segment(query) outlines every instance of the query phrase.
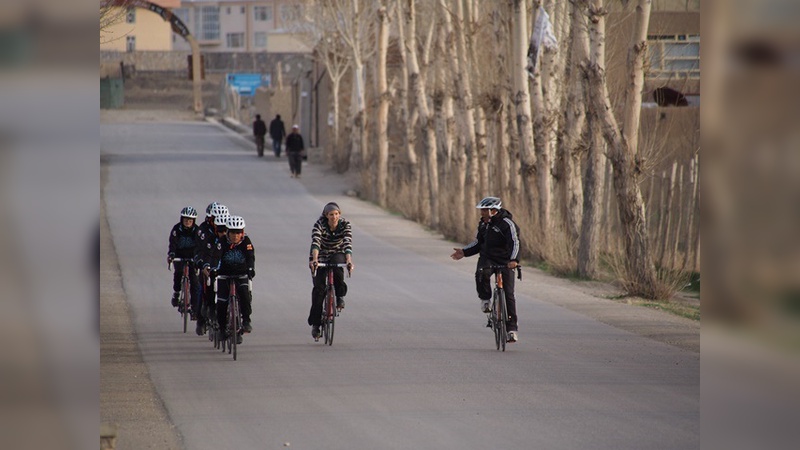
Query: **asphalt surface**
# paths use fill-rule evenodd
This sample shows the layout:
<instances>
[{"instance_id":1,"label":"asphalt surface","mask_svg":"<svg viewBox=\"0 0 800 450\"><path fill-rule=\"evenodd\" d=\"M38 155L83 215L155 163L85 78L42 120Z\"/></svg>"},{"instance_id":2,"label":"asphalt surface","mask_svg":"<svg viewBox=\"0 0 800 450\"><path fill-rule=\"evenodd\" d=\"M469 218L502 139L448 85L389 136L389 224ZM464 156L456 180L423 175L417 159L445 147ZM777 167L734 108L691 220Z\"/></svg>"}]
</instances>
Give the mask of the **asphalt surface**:
<instances>
[{"instance_id":1,"label":"asphalt surface","mask_svg":"<svg viewBox=\"0 0 800 450\"><path fill-rule=\"evenodd\" d=\"M125 392L103 368L113 355L105 350L101 324L101 422L115 423L121 429L117 448L285 448L367 449L382 448L587 448L668 449L700 447L699 324L662 313L593 297L566 282L527 269L517 289L521 341L498 353L474 292L474 259L450 261L453 244L418 225L343 194L347 181L316 166L305 166L303 180L290 179L286 158L256 158L254 149L216 125L201 122L149 123L105 123L101 127L102 154L108 171L104 186L105 209L121 276L120 282L132 326L129 336L137 342L130 359L142 355L142 378L152 385L151 412L164 418L150 423L168 428L155 444L137 432L136 419L120 417L124 409L111 393ZM202 212L210 201L219 201L244 218L257 255L253 295L253 333L246 335L237 361L213 348L206 338L183 332L179 314L169 305L172 275L166 267L167 236L183 206L192 205ZM354 224L354 270L345 310L337 322L334 346L313 342L306 320L310 303L311 279L306 266L311 227L326 201L339 201L343 216Z\"/></svg>"}]
</instances>

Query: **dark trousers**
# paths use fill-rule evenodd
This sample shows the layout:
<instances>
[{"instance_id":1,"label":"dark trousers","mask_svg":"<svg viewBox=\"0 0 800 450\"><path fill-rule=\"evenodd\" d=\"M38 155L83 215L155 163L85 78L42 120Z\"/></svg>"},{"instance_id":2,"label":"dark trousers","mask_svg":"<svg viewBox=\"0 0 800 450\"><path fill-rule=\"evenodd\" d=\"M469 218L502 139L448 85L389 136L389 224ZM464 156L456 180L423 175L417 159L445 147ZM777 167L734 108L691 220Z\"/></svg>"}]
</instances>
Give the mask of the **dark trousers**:
<instances>
[{"instance_id":1,"label":"dark trousers","mask_svg":"<svg viewBox=\"0 0 800 450\"><path fill-rule=\"evenodd\" d=\"M313 278L312 303L308 319L308 324L314 326L320 326L326 286L328 270L333 270L334 280L334 289L337 297L344 297L347 292L347 286L344 280L344 269L339 267L329 268L317 268L316 274ZM334 263L346 263L346 258L344 254L334 254L327 262Z\"/></svg>"},{"instance_id":2,"label":"dark trousers","mask_svg":"<svg viewBox=\"0 0 800 450\"><path fill-rule=\"evenodd\" d=\"M265 140L265 136L260 136L256 135L255 138L255 144L256 142L258 156L263 156L264 150Z\"/></svg>"},{"instance_id":3,"label":"dark trousers","mask_svg":"<svg viewBox=\"0 0 800 450\"><path fill-rule=\"evenodd\" d=\"M216 311L218 323L221 330L224 330L228 323L229 285L230 280L219 280L217 283L217 296ZM252 311L252 304L251 294L249 288L249 284L247 279L241 280L236 279L236 292L239 302L239 306L243 322L250 322L250 318Z\"/></svg>"},{"instance_id":4,"label":"dark trousers","mask_svg":"<svg viewBox=\"0 0 800 450\"><path fill-rule=\"evenodd\" d=\"M292 174L299 175L301 174L302 156L302 152L298 151L287 151L287 155L289 162L290 169Z\"/></svg>"},{"instance_id":5,"label":"dark trousers","mask_svg":"<svg viewBox=\"0 0 800 450\"><path fill-rule=\"evenodd\" d=\"M200 316L203 318L210 318L215 315L215 305L216 295L214 291L214 281L212 278L211 283L206 283L208 277L201 273L199 279L202 291L202 303L200 311Z\"/></svg>"},{"instance_id":6,"label":"dark trousers","mask_svg":"<svg viewBox=\"0 0 800 450\"><path fill-rule=\"evenodd\" d=\"M508 331L518 331L518 325L514 290L515 282L515 270L506 268L502 270L503 284L503 289L505 293L507 310L509 319L507 325ZM491 300L494 285L491 279L492 271L488 270L480 270L481 267L488 265L494 265L494 263L479 261L475 276L477 293L481 300Z\"/></svg>"},{"instance_id":7,"label":"dark trousers","mask_svg":"<svg viewBox=\"0 0 800 450\"><path fill-rule=\"evenodd\" d=\"M174 261L173 288L174 292L180 292L183 273L183 264L189 264L190 296L190 302L192 310L195 314L199 314L202 295L202 291L195 272L193 264L183 261Z\"/></svg>"},{"instance_id":8,"label":"dark trousers","mask_svg":"<svg viewBox=\"0 0 800 450\"><path fill-rule=\"evenodd\" d=\"M281 153L281 139L274 139L274 137L272 141L273 151L276 157L279 157Z\"/></svg>"}]
</instances>

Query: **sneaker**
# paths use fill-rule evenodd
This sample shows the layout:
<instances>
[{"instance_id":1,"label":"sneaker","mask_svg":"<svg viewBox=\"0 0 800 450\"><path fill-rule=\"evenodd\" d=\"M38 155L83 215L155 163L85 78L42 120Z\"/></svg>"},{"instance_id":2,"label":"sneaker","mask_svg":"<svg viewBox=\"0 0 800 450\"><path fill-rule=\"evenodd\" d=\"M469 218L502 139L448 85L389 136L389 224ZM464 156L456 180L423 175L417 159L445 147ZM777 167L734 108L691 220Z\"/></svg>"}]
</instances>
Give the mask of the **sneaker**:
<instances>
[{"instance_id":1,"label":"sneaker","mask_svg":"<svg viewBox=\"0 0 800 450\"><path fill-rule=\"evenodd\" d=\"M196 327L196 333L199 337L200 336L204 335L206 331L206 327L203 321L198 321Z\"/></svg>"},{"instance_id":2,"label":"sneaker","mask_svg":"<svg viewBox=\"0 0 800 450\"><path fill-rule=\"evenodd\" d=\"M238 345L242 344L243 340L243 338L241 334L237 334L236 341L237 345Z\"/></svg>"},{"instance_id":3,"label":"sneaker","mask_svg":"<svg viewBox=\"0 0 800 450\"><path fill-rule=\"evenodd\" d=\"M174 292L172 299L171 298L171 303L173 307L178 307L179 305L179 296L180 294L176 292L175 294Z\"/></svg>"},{"instance_id":4,"label":"sneaker","mask_svg":"<svg viewBox=\"0 0 800 450\"><path fill-rule=\"evenodd\" d=\"M488 300L482 300L482 312L485 313L489 313L491 312L491 308L490 301Z\"/></svg>"},{"instance_id":5,"label":"sneaker","mask_svg":"<svg viewBox=\"0 0 800 450\"><path fill-rule=\"evenodd\" d=\"M507 342L512 343L519 341L518 340L518 335L517 331L509 331L508 334L507 338Z\"/></svg>"},{"instance_id":6,"label":"sneaker","mask_svg":"<svg viewBox=\"0 0 800 450\"><path fill-rule=\"evenodd\" d=\"M491 319L487 319L487 322L486 327L488 328L492 328L492 324Z\"/></svg>"},{"instance_id":7,"label":"sneaker","mask_svg":"<svg viewBox=\"0 0 800 450\"><path fill-rule=\"evenodd\" d=\"M321 336L321 331L319 326L313 326L312 329L312 336L315 340L316 342Z\"/></svg>"},{"instance_id":8,"label":"sneaker","mask_svg":"<svg viewBox=\"0 0 800 450\"><path fill-rule=\"evenodd\" d=\"M250 321L243 321L243 325L242 328L244 333L251 333L252 331L252 327Z\"/></svg>"},{"instance_id":9,"label":"sneaker","mask_svg":"<svg viewBox=\"0 0 800 450\"><path fill-rule=\"evenodd\" d=\"M336 300L337 305L337 309L340 311L344 309L345 307L345 302L343 298L341 297L337 297Z\"/></svg>"}]
</instances>

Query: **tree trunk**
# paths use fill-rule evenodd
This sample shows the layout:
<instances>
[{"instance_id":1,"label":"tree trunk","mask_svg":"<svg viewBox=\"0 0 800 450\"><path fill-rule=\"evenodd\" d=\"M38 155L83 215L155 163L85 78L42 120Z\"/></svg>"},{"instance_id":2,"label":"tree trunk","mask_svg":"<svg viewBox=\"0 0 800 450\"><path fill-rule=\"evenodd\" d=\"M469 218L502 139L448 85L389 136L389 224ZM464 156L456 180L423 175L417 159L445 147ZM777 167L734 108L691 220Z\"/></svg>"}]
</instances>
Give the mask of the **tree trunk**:
<instances>
[{"instance_id":1,"label":"tree trunk","mask_svg":"<svg viewBox=\"0 0 800 450\"><path fill-rule=\"evenodd\" d=\"M522 183L521 189L524 193L524 198L528 208L532 208L535 197L533 192L535 188L534 175L535 171L533 145L533 128L530 115L531 107L531 99L528 80L528 73L526 69L527 61L527 44L529 40L527 29L527 13L525 0L513 0L513 31L513 43L515 51L513 62L514 93L513 97L516 110L516 130L519 142Z\"/></svg>"},{"instance_id":2,"label":"tree trunk","mask_svg":"<svg viewBox=\"0 0 800 450\"><path fill-rule=\"evenodd\" d=\"M364 129L365 112L364 89L363 76L364 74L362 61L358 60L353 60L353 88L351 105L351 124L350 155L349 168L358 171L362 171L364 158L362 144Z\"/></svg>"},{"instance_id":3,"label":"tree trunk","mask_svg":"<svg viewBox=\"0 0 800 450\"><path fill-rule=\"evenodd\" d=\"M643 80L643 65L646 54L646 42L651 4L651 0L638 0L636 11L636 19L635 30L628 60L629 83L626 89L626 98L624 114L623 132L621 132L612 111L605 80L605 69L597 64L590 64L586 71L591 84L592 100L592 115L601 121L604 136L609 145L609 157L612 163L615 189L626 254L626 290L631 294L653 299L657 297L657 279L649 244L644 204L638 182L638 178L641 173L637 142Z\"/></svg>"},{"instance_id":4,"label":"tree trunk","mask_svg":"<svg viewBox=\"0 0 800 450\"><path fill-rule=\"evenodd\" d=\"M691 178L692 188L689 208L688 227L686 235L686 249L681 267L681 270L685 270L688 265L690 255L694 250L693 244L695 241L694 237L699 217L698 211L696 211L699 183L699 168L697 155L691 160Z\"/></svg>"},{"instance_id":5,"label":"tree trunk","mask_svg":"<svg viewBox=\"0 0 800 450\"><path fill-rule=\"evenodd\" d=\"M415 148L415 138L414 121L411 114L412 102L409 96L409 78L403 10L401 2L396 5L396 22L400 44L399 46L401 61L401 88L399 95L402 110L401 114L404 130L403 136L404 152L407 166L406 181L409 187L409 196L408 201L410 210L406 213L413 219L420 219L421 215L420 194L420 170Z\"/></svg>"},{"instance_id":6,"label":"tree trunk","mask_svg":"<svg viewBox=\"0 0 800 450\"><path fill-rule=\"evenodd\" d=\"M583 142L586 117L585 111L586 107L583 91L585 86L580 73L579 65L585 62L589 54L589 48L586 19L587 9L586 0L575 2L572 9L571 44L571 56L568 71L567 95L564 99L563 107L564 113L564 127L559 152L563 170L561 174L563 188L566 230L570 242L577 242L580 236L582 212L585 207L583 200L583 190L581 184L581 161L585 149L592 146ZM601 178L595 172L591 181Z\"/></svg>"},{"instance_id":7,"label":"tree trunk","mask_svg":"<svg viewBox=\"0 0 800 450\"><path fill-rule=\"evenodd\" d=\"M378 32L377 84L379 100L377 123L377 138L378 142L377 163L377 201L381 207L386 208L387 202L388 158L388 118L390 97L387 86L386 61L389 38L389 17L384 2L381 1L377 16L379 21Z\"/></svg>"},{"instance_id":8,"label":"tree trunk","mask_svg":"<svg viewBox=\"0 0 800 450\"><path fill-rule=\"evenodd\" d=\"M432 228L437 228L439 224L439 204L438 200L439 194L436 137L427 102L424 83L420 76L420 72L415 41L416 35L415 0L407 0L407 7L405 11L407 28L407 49L409 58L410 85L415 94L420 126L425 133L425 146L426 166L428 182L429 205L428 225Z\"/></svg>"}]
</instances>

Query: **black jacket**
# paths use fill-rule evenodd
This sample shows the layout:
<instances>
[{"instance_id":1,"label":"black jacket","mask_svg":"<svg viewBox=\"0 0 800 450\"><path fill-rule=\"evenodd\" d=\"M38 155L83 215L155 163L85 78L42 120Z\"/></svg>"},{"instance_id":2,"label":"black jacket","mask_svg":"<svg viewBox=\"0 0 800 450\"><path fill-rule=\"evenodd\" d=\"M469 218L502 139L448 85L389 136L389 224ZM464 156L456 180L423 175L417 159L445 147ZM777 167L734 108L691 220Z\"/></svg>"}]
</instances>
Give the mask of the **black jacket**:
<instances>
[{"instance_id":1,"label":"black jacket","mask_svg":"<svg viewBox=\"0 0 800 450\"><path fill-rule=\"evenodd\" d=\"M505 209L501 209L497 214L492 217L488 223L480 221L475 241L463 248L464 256L471 256L480 253L480 258L493 264L504 265L511 261L519 262L519 252L520 248L519 235L519 228L512 218L512 214Z\"/></svg>"},{"instance_id":2,"label":"black jacket","mask_svg":"<svg viewBox=\"0 0 800 450\"><path fill-rule=\"evenodd\" d=\"M168 255L172 254L175 257L183 259L190 259L194 258L195 248L197 244L197 238L196 233L198 228L196 224L189 228L184 227L180 221L171 230L169 238L169 242Z\"/></svg>"},{"instance_id":3,"label":"black jacket","mask_svg":"<svg viewBox=\"0 0 800 450\"><path fill-rule=\"evenodd\" d=\"M284 124L282 120L276 118L272 120L269 127L269 131L270 135L273 140L282 140L286 135Z\"/></svg>"},{"instance_id":4,"label":"black jacket","mask_svg":"<svg viewBox=\"0 0 800 450\"><path fill-rule=\"evenodd\" d=\"M302 136L298 133L292 133L287 136L285 144L287 152L299 152L304 150L304 144Z\"/></svg>"},{"instance_id":5,"label":"black jacket","mask_svg":"<svg viewBox=\"0 0 800 450\"><path fill-rule=\"evenodd\" d=\"M253 278L255 274L254 266L255 262L254 249L249 236L245 235L242 240L238 245L232 245L225 239L220 241L221 252L217 269L218 274L223 275L247 275Z\"/></svg>"},{"instance_id":6,"label":"black jacket","mask_svg":"<svg viewBox=\"0 0 800 450\"><path fill-rule=\"evenodd\" d=\"M199 225L196 233L197 241L194 258L197 267L201 268L207 265L210 265L208 255L212 245L216 239L215 226L207 221L205 221Z\"/></svg>"},{"instance_id":7,"label":"black jacket","mask_svg":"<svg viewBox=\"0 0 800 450\"><path fill-rule=\"evenodd\" d=\"M253 122L253 134L256 136L265 136L267 131L265 122L260 119L258 119Z\"/></svg>"}]
</instances>

